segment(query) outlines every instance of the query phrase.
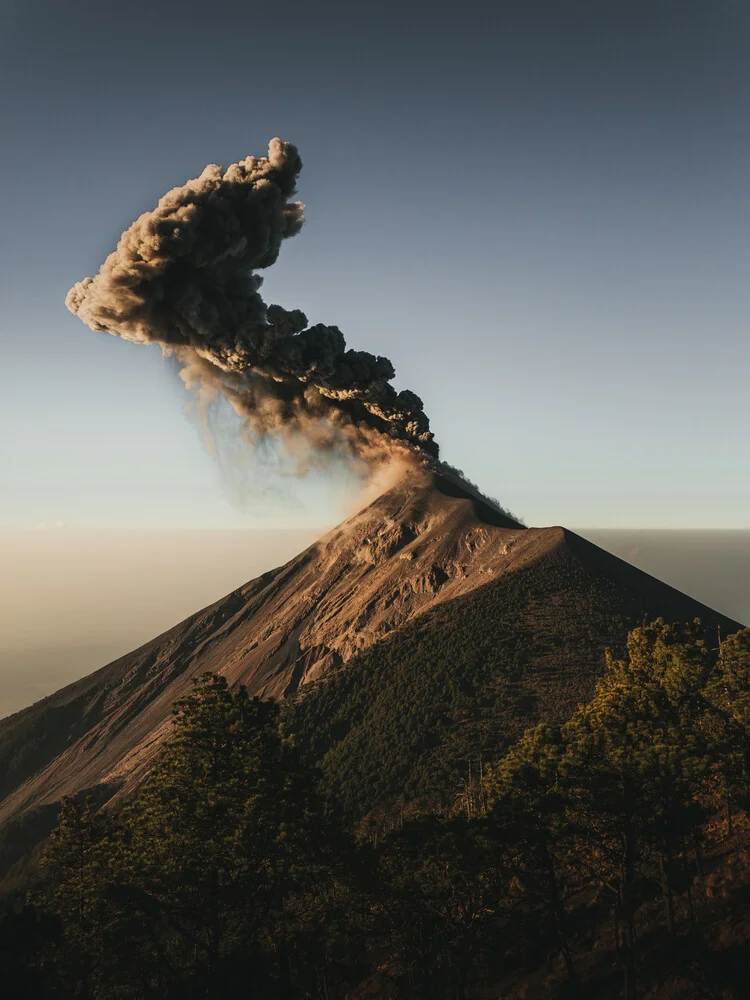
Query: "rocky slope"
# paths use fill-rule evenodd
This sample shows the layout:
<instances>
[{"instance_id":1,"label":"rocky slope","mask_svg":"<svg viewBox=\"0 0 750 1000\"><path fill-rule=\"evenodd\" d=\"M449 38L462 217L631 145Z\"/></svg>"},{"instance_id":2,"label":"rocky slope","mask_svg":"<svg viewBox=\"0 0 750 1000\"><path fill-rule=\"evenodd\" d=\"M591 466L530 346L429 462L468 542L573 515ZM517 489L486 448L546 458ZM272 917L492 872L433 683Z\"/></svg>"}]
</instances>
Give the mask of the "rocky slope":
<instances>
[{"instance_id":1,"label":"rocky slope","mask_svg":"<svg viewBox=\"0 0 750 1000\"><path fill-rule=\"evenodd\" d=\"M149 763L169 729L172 704L189 690L193 676L208 669L218 671L257 694L282 698L307 689L387 637L432 621L445 606L470 607L476 599L494 609L499 642L521 624L502 611L516 579L524 581L523 633L545 635L544 671L567 658L560 637L584 654L586 676L593 677L601 669L604 638L595 620L624 622L660 615L673 620L701 617L712 630L733 631L740 626L561 528L525 528L483 499L472 488L444 475L420 469L411 473L375 501L285 565L249 583L126 656L44 700L0 722L0 876L50 828L60 797L90 789L101 801L133 789L148 771ZM604 581L595 591L580 580ZM564 669L551 686L566 684ZM553 571L555 588L545 586Z\"/></svg>"}]
</instances>

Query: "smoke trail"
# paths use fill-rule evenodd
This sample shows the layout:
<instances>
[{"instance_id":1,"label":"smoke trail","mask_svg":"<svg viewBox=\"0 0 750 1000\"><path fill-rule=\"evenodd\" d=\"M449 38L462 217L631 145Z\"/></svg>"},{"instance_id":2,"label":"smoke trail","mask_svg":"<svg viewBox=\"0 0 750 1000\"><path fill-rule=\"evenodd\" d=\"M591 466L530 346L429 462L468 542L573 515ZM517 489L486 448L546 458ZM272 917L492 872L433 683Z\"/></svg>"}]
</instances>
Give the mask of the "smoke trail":
<instances>
[{"instance_id":1,"label":"smoke trail","mask_svg":"<svg viewBox=\"0 0 750 1000\"><path fill-rule=\"evenodd\" d=\"M408 390L397 392L391 384L396 372L387 358L348 349L339 328L320 324L308 327L304 313L265 303L260 293L262 277L255 272L275 263L283 240L298 233L304 221L302 202L292 200L302 163L295 146L274 138L265 157L249 157L223 170L209 164L199 176L163 195L154 210L143 214L128 228L95 277L87 277L68 292L65 305L87 325L137 343L156 343L178 357L185 386L197 392L201 406L222 392L242 418L246 435L253 442L280 437L302 466L331 451L345 452L370 464L399 451L436 457L438 451L420 398Z\"/></svg>"}]
</instances>

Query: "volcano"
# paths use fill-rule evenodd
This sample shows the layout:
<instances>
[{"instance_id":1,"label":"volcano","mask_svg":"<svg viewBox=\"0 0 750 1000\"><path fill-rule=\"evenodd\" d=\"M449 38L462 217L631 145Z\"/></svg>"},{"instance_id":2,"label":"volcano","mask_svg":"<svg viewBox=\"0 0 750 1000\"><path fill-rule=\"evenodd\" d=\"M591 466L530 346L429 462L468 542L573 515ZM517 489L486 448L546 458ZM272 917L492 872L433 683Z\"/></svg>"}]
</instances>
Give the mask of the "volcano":
<instances>
[{"instance_id":1,"label":"volcano","mask_svg":"<svg viewBox=\"0 0 750 1000\"><path fill-rule=\"evenodd\" d=\"M419 759L423 771L449 736L454 744L461 725L474 723L473 698L499 721L500 743L510 740L529 722L558 719L590 695L604 667L604 649L622 652L627 627L656 617L682 622L700 618L712 645L741 626L561 527L527 528L452 474L425 467L413 470L370 504L286 564L250 582L124 657L0 722L0 876L13 883L14 871L52 828L62 796L92 794L98 802L120 799L145 779L154 755L169 732L172 704L190 690L193 677L215 670L253 694L311 707L326 733L320 754L367 742L367 712L363 710L326 728L324 693L334 684L386 684L388 664L432 643L429 663L412 677L410 690L401 690L384 702L375 691L367 697L396 718L434 674L446 688L465 687L467 712L453 720L441 706L440 688L419 722L425 748ZM481 691L467 684L463 654L484 670ZM410 772L395 768L381 794L394 794ZM486 694L502 672L502 698L487 703ZM377 769L378 762L363 755L359 767Z\"/></svg>"}]
</instances>

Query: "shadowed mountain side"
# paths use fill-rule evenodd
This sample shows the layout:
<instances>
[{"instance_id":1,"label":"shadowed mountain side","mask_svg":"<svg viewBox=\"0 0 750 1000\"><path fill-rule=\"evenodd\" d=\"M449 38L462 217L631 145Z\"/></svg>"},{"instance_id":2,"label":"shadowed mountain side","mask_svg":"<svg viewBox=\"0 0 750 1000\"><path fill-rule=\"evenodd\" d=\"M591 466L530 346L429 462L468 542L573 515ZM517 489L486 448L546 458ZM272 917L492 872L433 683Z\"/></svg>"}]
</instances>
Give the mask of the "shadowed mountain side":
<instances>
[{"instance_id":1,"label":"shadowed mountain side","mask_svg":"<svg viewBox=\"0 0 750 1000\"><path fill-rule=\"evenodd\" d=\"M711 648L740 626L561 527L530 531L545 543L537 546L534 558L464 596L435 607L329 674L321 683L308 686L285 710L289 725L321 765L328 795L354 821L380 806L419 800L430 809L452 801L481 762L494 761L527 727L540 721L563 722L590 697L603 668L605 649L624 656L627 628L660 616L671 622L701 619Z\"/></svg>"},{"instance_id":2,"label":"shadowed mountain side","mask_svg":"<svg viewBox=\"0 0 750 1000\"><path fill-rule=\"evenodd\" d=\"M710 530L650 529L581 529L577 532L595 544L700 601L739 621L750 622L750 530L715 529Z\"/></svg>"},{"instance_id":3,"label":"shadowed mountain side","mask_svg":"<svg viewBox=\"0 0 750 1000\"><path fill-rule=\"evenodd\" d=\"M206 670L217 670L255 694L286 698L361 654L376 662L382 640L396 631L396 642L425 642L434 627L452 643L452 672L460 680L468 648L487 661L486 673L504 667L500 651L513 648L525 665L522 680L536 699L531 715L551 712L573 681L584 697L602 666L602 648L620 641L628 621L661 615L674 621L702 617L712 630L733 631L740 626L561 528L526 529L454 478L420 468L287 564L254 580L131 653L0 723L0 873L19 856L19 842L31 846L22 828L43 836L41 815L63 796L94 788L100 798L133 789L147 773L152 757L169 730L172 704L190 689L192 677ZM487 626L462 641L460 625L480 614ZM444 668L439 661L425 669L438 677ZM432 717L424 716L424 726L429 732Z\"/></svg>"}]
</instances>

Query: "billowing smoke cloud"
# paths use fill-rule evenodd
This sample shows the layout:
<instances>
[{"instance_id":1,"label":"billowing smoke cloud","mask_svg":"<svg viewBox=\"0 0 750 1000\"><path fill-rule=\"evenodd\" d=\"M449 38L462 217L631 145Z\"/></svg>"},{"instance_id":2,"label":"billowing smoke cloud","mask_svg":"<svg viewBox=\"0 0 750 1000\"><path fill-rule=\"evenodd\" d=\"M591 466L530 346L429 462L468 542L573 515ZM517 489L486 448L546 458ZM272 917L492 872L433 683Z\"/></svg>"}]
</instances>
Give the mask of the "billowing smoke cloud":
<instances>
[{"instance_id":1,"label":"billowing smoke cloud","mask_svg":"<svg viewBox=\"0 0 750 1000\"><path fill-rule=\"evenodd\" d=\"M67 307L91 327L139 343L157 343L180 359L183 380L206 404L220 392L231 402L254 441L279 436L303 460L322 451L342 450L369 461L399 449L436 457L437 449L420 398L408 390L397 392L391 384L395 371L388 358L347 349L343 334L336 326L310 325L302 312L264 303L260 291L262 279L256 272L275 263L283 240L298 233L303 223L303 205L293 199L302 162L294 145L273 138L266 157L249 157L223 171L216 165L207 166L199 177L165 194L153 211L142 214L126 231L97 274L74 285L66 299Z\"/></svg>"}]
</instances>

